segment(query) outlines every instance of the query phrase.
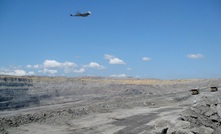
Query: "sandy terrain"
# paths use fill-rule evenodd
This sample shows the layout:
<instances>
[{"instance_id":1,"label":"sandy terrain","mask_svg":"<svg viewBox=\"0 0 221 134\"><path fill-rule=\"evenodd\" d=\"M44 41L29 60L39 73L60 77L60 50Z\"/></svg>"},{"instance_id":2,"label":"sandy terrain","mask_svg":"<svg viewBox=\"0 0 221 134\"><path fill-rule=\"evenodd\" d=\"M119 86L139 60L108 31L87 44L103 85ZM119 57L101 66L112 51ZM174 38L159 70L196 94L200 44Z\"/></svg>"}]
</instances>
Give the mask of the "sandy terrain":
<instances>
[{"instance_id":1,"label":"sandy terrain","mask_svg":"<svg viewBox=\"0 0 221 134\"><path fill-rule=\"evenodd\" d=\"M221 122L219 115L221 113L219 104L221 92L210 92L210 86L220 87L221 79L199 79L179 80L127 79L118 79L94 77L75 78L45 77L21 77L25 79L18 82L18 78L11 80L8 83L17 82L16 87L6 83L5 76L1 76L2 80L0 89L2 98L1 105L10 104L8 108L2 107L0 114L0 119L1 133L18 134L106 134L155 134L164 133L163 131L168 129L167 133L176 132L185 133L215 133L219 130L220 126L213 127L200 124L195 124L184 111L187 109L200 109L192 106L199 105L202 107L202 97L211 97L217 100L214 105L217 111L209 115L206 108L208 118L212 118L213 123ZM177 123L182 114L183 121L176 131L171 128ZM200 91L200 95L192 95L189 90L198 87ZM18 100L25 104L18 108L16 108L15 100ZM17 91L11 96L6 96L9 90ZM22 95L16 90L19 88L28 88L23 91ZM12 99L6 101L5 96ZM35 101L29 101L33 96ZM211 116L217 113L216 118ZM206 101L205 106L209 105ZM212 105L213 101L208 103ZM214 107L211 107L214 112ZM30 80L28 83L26 79ZM167 122L161 124L161 122ZM195 129L205 127L201 129ZM21 81L26 81L25 83Z\"/></svg>"}]
</instances>

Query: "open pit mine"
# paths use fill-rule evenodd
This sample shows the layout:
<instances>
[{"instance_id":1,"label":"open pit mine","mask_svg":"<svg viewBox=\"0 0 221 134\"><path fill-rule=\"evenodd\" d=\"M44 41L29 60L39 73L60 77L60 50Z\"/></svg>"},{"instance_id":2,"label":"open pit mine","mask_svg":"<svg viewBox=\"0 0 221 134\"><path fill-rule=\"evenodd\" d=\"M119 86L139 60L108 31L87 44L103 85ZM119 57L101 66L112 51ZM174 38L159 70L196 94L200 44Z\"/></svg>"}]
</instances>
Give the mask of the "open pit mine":
<instances>
[{"instance_id":1,"label":"open pit mine","mask_svg":"<svg viewBox=\"0 0 221 134\"><path fill-rule=\"evenodd\" d=\"M123 78L87 77L72 77L74 78L58 77L28 76L10 76L0 75L0 133L3 134L221 134L221 94L220 90L221 84L221 79L188 79L170 80L148 79Z\"/></svg>"}]
</instances>

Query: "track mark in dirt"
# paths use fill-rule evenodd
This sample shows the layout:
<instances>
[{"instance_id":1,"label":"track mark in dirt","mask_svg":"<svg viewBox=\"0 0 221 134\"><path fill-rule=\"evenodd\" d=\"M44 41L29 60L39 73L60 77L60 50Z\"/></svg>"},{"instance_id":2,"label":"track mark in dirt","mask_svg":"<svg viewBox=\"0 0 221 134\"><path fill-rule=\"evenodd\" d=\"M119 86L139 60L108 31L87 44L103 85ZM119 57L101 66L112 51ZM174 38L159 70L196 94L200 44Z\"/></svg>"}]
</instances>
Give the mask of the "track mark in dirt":
<instances>
[{"instance_id":1,"label":"track mark in dirt","mask_svg":"<svg viewBox=\"0 0 221 134\"><path fill-rule=\"evenodd\" d=\"M145 131L149 131L149 130L153 129L153 126L145 125L151 121L156 119L159 118L159 114L163 112L176 110L180 108L163 108L165 109L160 109L153 112L152 113L144 114L137 115L126 118L112 122L112 124L116 125L117 126L127 126L124 129L120 130L114 134L126 134L124 133L131 134L140 133Z\"/></svg>"}]
</instances>

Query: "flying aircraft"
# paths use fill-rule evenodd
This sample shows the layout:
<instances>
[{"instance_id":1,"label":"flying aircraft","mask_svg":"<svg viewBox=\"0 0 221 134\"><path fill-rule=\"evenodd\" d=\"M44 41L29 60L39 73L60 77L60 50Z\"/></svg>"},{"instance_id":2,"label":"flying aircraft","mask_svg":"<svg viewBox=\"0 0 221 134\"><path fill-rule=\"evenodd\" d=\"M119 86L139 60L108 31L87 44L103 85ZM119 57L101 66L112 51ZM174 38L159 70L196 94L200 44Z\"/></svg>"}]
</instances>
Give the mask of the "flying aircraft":
<instances>
[{"instance_id":1,"label":"flying aircraft","mask_svg":"<svg viewBox=\"0 0 221 134\"><path fill-rule=\"evenodd\" d=\"M79 12L75 14L70 14L70 16L75 16L84 17L88 17L86 16L91 15L91 12L89 11L85 13L79 13Z\"/></svg>"}]
</instances>

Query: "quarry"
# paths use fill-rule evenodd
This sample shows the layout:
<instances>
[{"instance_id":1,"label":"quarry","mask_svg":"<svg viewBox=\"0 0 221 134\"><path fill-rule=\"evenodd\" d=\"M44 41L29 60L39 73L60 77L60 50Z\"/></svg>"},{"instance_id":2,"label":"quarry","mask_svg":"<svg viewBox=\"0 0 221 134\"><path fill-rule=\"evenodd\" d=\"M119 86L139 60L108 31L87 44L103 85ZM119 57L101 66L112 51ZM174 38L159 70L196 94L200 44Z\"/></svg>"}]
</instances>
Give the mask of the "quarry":
<instances>
[{"instance_id":1,"label":"quarry","mask_svg":"<svg viewBox=\"0 0 221 134\"><path fill-rule=\"evenodd\" d=\"M14 76L0 75L0 133L5 134L220 134L221 130L221 93L219 89L221 86L221 78L211 79L184 79L170 80L148 79L126 78L94 77L61 77L27 76Z\"/></svg>"}]
</instances>

